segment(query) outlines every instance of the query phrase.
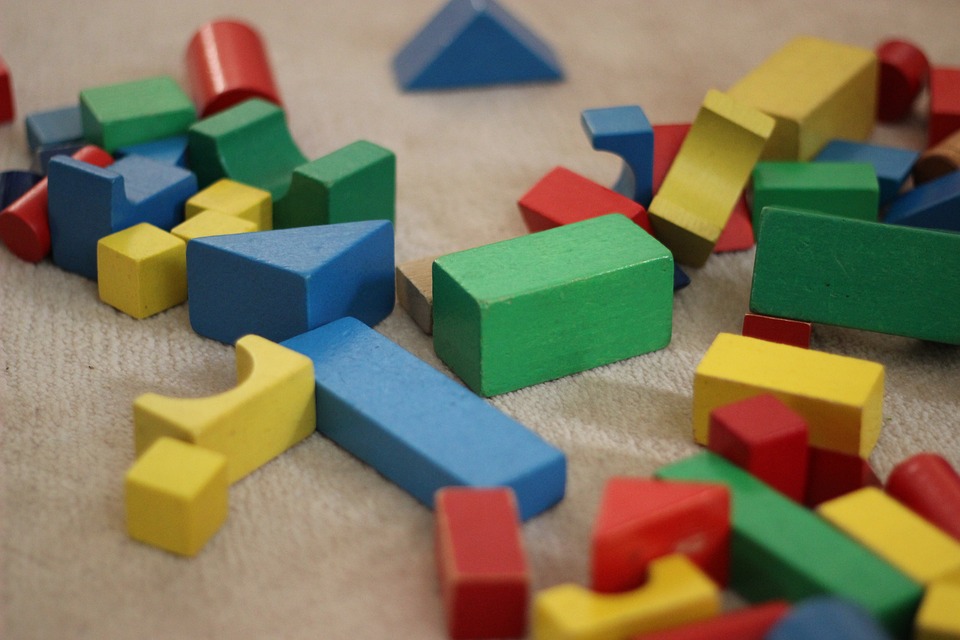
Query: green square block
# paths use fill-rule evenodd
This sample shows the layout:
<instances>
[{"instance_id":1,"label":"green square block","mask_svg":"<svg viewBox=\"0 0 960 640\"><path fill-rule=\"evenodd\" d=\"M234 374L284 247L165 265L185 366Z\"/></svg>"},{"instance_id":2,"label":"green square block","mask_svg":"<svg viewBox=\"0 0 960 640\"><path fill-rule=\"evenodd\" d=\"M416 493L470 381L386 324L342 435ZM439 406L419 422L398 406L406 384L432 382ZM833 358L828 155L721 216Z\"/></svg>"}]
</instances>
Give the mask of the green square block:
<instances>
[{"instance_id":1,"label":"green square block","mask_svg":"<svg viewBox=\"0 0 960 640\"><path fill-rule=\"evenodd\" d=\"M196 111L188 96L170 76L159 76L153 78L86 89L80 92L81 116L85 138L111 153L121 147L186 133L189 127L196 119Z\"/></svg>"},{"instance_id":2,"label":"green square block","mask_svg":"<svg viewBox=\"0 0 960 640\"><path fill-rule=\"evenodd\" d=\"M434 345L437 355L474 391L484 396L496 395L663 348L669 344L672 335L673 259L668 249L621 214L608 215L448 255L439 258L433 264Z\"/></svg>"},{"instance_id":3,"label":"green square block","mask_svg":"<svg viewBox=\"0 0 960 640\"><path fill-rule=\"evenodd\" d=\"M849 218L872 221L877 221L879 213L879 186L874 165L867 163L841 162L761 162L753 169L753 225L758 226L763 207L776 206L808 210Z\"/></svg>"}]
</instances>

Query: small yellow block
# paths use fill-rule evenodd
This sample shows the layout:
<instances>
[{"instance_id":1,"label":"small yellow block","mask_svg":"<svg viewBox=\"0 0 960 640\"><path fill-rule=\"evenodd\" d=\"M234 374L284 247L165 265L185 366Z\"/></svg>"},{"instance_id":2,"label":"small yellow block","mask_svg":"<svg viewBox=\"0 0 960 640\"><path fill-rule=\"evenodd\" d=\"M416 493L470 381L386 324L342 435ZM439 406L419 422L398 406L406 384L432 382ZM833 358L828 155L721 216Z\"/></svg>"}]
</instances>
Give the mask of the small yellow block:
<instances>
[{"instance_id":1,"label":"small yellow block","mask_svg":"<svg viewBox=\"0 0 960 640\"><path fill-rule=\"evenodd\" d=\"M426 334L431 335L433 330L433 317L432 266L437 256L405 262L396 266L395 280L398 303Z\"/></svg>"},{"instance_id":2,"label":"small yellow block","mask_svg":"<svg viewBox=\"0 0 960 640\"><path fill-rule=\"evenodd\" d=\"M916 581L925 584L960 570L960 543L876 487L867 487L823 503L816 509L821 516ZM960 608L955 612L960 619Z\"/></svg>"},{"instance_id":3,"label":"small yellow block","mask_svg":"<svg viewBox=\"0 0 960 640\"><path fill-rule=\"evenodd\" d=\"M171 233L187 242L192 239L204 237L252 232L257 230L257 225L253 222L244 218L210 210L198 213L172 229Z\"/></svg>"},{"instance_id":4,"label":"small yellow block","mask_svg":"<svg viewBox=\"0 0 960 640\"><path fill-rule=\"evenodd\" d=\"M223 393L205 398L172 398L150 393L139 396L134 403L135 443L137 453L141 454L158 438L166 436L193 443L224 454L227 458L229 481L233 483L247 475L311 434L316 427L315 386L313 363L308 357L256 335L247 335L236 342L237 386Z\"/></svg>"},{"instance_id":5,"label":"small yellow block","mask_svg":"<svg viewBox=\"0 0 960 640\"><path fill-rule=\"evenodd\" d=\"M882 424L884 369L882 365L868 361L736 335L722 333L717 336L695 371L693 398L693 425L695 442L707 445L710 412L717 407L764 393L772 393L806 419L811 445L867 458L878 440Z\"/></svg>"},{"instance_id":6,"label":"small yellow block","mask_svg":"<svg viewBox=\"0 0 960 640\"><path fill-rule=\"evenodd\" d=\"M184 302L187 298L186 259L186 243L172 234L147 223L142 223L104 237L98 243L97 252L98 285L100 300L135 318L142 319L163 311Z\"/></svg>"},{"instance_id":7,"label":"small yellow block","mask_svg":"<svg viewBox=\"0 0 960 640\"><path fill-rule=\"evenodd\" d=\"M207 209L244 219L254 223L257 231L270 230L273 226L272 200L269 192L241 183L227 179L221 179L187 200L185 207L185 218L189 219Z\"/></svg>"},{"instance_id":8,"label":"small yellow block","mask_svg":"<svg viewBox=\"0 0 960 640\"><path fill-rule=\"evenodd\" d=\"M915 640L960 640L960 576L955 574L951 577L938 579L927 586L918 612L915 621Z\"/></svg>"},{"instance_id":9,"label":"small yellow block","mask_svg":"<svg viewBox=\"0 0 960 640\"><path fill-rule=\"evenodd\" d=\"M221 454L169 438L160 438L134 463L125 476L125 500L128 533L132 538L175 553L190 556L195 555L219 529L228 516L228 487L226 458Z\"/></svg>"},{"instance_id":10,"label":"small yellow block","mask_svg":"<svg viewBox=\"0 0 960 640\"><path fill-rule=\"evenodd\" d=\"M717 615L721 608L719 588L686 556L675 554L657 559L650 564L648 582L636 590L621 594L602 594L593 592L578 585L564 584L542 591L535 597L531 636L536 640L620 640L640 634L678 626Z\"/></svg>"}]
</instances>

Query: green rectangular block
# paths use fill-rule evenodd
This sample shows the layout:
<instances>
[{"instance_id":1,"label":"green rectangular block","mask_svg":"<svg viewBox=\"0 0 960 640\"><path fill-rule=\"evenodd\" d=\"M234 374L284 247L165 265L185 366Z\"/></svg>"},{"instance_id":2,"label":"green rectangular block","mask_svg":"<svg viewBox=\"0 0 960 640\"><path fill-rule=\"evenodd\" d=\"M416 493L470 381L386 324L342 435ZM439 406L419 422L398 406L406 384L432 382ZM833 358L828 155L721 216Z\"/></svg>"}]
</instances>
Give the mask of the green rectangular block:
<instances>
[{"instance_id":1,"label":"green rectangular block","mask_svg":"<svg viewBox=\"0 0 960 640\"><path fill-rule=\"evenodd\" d=\"M434 345L437 355L475 392L489 397L666 347L672 337L673 261L670 251L623 215L612 214L440 257L433 265Z\"/></svg>"},{"instance_id":2,"label":"green rectangular block","mask_svg":"<svg viewBox=\"0 0 960 640\"><path fill-rule=\"evenodd\" d=\"M879 211L879 185L874 166L868 163L846 162L761 162L756 165L752 173L753 193L753 224L757 227L763 207L773 206L809 210L839 216L864 220L877 220Z\"/></svg>"},{"instance_id":3,"label":"green rectangular block","mask_svg":"<svg viewBox=\"0 0 960 640\"><path fill-rule=\"evenodd\" d=\"M660 479L681 481L716 482L729 487L732 499L731 587L753 603L782 598L795 602L819 594L830 594L854 601L865 607L896 637L908 637L913 617L923 593L923 587L909 578L810 510L784 496L747 472L710 451L662 467L655 475Z\"/></svg>"},{"instance_id":4,"label":"green rectangular block","mask_svg":"<svg viewBox=\"0 0 960 640\"><path fill-rule=\"evenodd\" d=\"M850 219L779 208L768 208L762 217L757 233L757 244L749 309L756 313L873 331L950 344L960 344L960 234Z\"/></svg>"}]
</instances>

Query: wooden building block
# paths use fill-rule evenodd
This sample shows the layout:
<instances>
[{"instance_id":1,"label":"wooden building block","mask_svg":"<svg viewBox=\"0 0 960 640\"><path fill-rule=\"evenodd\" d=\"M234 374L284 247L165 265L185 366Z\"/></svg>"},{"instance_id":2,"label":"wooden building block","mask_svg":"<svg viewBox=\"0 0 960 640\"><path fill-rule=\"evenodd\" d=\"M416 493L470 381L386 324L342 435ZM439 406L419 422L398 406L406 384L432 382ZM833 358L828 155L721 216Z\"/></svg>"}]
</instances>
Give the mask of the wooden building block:
<instances>
[{"instance_id":1,"label":"wooden building block","mask_svg":"<svg viewBox=\"0 0 960 640\"><path fill-rule=\"evenodd\" d=\"M449 637L458 640L481 638L519 638L525 635L530 584L530 571L525 554L515 498L512 490L505 488L476 488L448 487L438 491L435 499L436 519L435 550Z\"/></svg>"},{"instance_id":2,"label":"wooden building block","mask_svg":"<svg viewBox=\"0 0 960 640\"><path fill-rule=\"evenodd\" d=\"M68 106L30 113L25 118L25 126L28 145L31 151L35 153L42 149L67 144L83 143L84 134L79 103Z\"/></svg>"},{"instance_id":3,"label":"wooden building block","mask_svg":"<svg viewBox=\"0 0 960 640\"><path fill-rule=\"evenodd\" d=\"M922 594L921 586L812 512L801 506L716 454L706 452L660 468L656 475L665 479L698 482L721 482L731 490L733 511L732 530L731 586L740 595L752 602L782 599L797 602L815 595L832 595L849 599L862 605L895 637L905 637L911 626L913 616Z\"/></svg>"},{"instance_id":4,"label":"wooden building block","mask_svg":"<svg viewBox=\"0 0 960 640\"><path fill-rule=\"evenodd\" d=\"M879 209L879 186L873 164L856 162L762 162L757 164L753 172L753 226L758 227L761 213L765 207L774 206L815 211L820 213L864 220L877 220Z\"/></svg>"},{"instance_id":5,"label":"wooden building block","mask_svg":"<svg viewBox=\"0 0 960 640\"><path fill-rule=\"evenodd\" d=\"M0 57L0 124L10 122L14 120L16 111L12 79L9 69L2 57Z\"/></svg>"},{"instance_id":6,"label":"wooden building block","mask_svg":"<svg viewBox=\"0 0 960 640\"><path fill-rule=\"evenodd\" d=\"M224 454L227 459L227 475L231 483L239 480L310 435L316 428L316 408L312 361L301 354L255 335L247 335L236 342L237 386L220 394L202 398L171 398L152 393L140 395L133 405L136 452L141 454L158 439L165 436L191 443Z\"/></svg>"},{"instance_id":7,"label":"wooden building block","mask_svg":"<svg viewBox=\"0 0 960 640\"><path fill-rule=\"evenodd\" d=\"M716 585L685 556L674 553L651 562L648 583L630 592L621 594L597 594L574 584L563 584L541 591L535 597L531 636L536 640L618 640L642 633L675 627L717 615L720 610L720 593Z\"/></svg>"},{"instance_id":8,"label":"wooden building block","mask_svg":"<svg viewBox=\"0 0 960 640\"><path fill-rule=\"evenodd\" d=\"M927 586L924 596L917 614L913 638L917 640L960 640L960 587L960 578L936 580Z\"/></svg>"},{"instance_id":9,"label":"wooden building block","mask_svg":"<svg viewBox=\"0 0 960 640\"><path fill-rule=\"evenodd\" d=\"M929 83L928 128L928 148L933 147L952 133L960 128L960 67L941 67L933 66L930 71Z\"/></svg>"},{"instance_id":10,"label":"wooden building block","mask_svg":"<svg viewBox=\"0 0 960 640\"><path fill-rule=\"evenodd\" d=\"M0 211L4 210L11 204L22 197L26 193L32 189L43 177L39 174L31 171L15 170L0 171Z\"/></svg>"},{"instance_id":11,"label":"wooden building block","mask_svg":"<svg viewBox=\"0 0 960 640\"><path fill-rule=\"evenodd\" d=\"M602 593L622 592L635 589L645 583L650 563L663 556L678 553L686 555L715 582L722 587L727 584L730 535L730 497L726 487L696 483L668 482L644 478L614 477L607 481L591 538L591 584L593 590Z\"/></svg>"},{"instance_id":12,"label":"wooden building block","mask_svg":"<svg viewBox=\"0 0 960 640\"><path fill-rule=\"evenodd\" d=\"M789 611L790 607L785 601L772 601L767 603L739 609L697 622L671 629L635 636L633 640L764 640L768 630Z\"/></svg>"},{"instance_id":13,"label":"wooden building block","mask_svg":"<svg viewBox=\"0 0 960 640\"><path fill-rule=\"evenodd\" d=\"M769 631L766 640L892 640L892 638L863 607L846 599L828 596L822 596L809 599L798 604L783 616Z\"/></svg>"},{"instance_id":14,"label":"wooden building block","mask_svg":"<svg viewBox=\"0 0 960 640\"><path fill-rule=\"evenodd\" d=\"M960 231L960 215L956 214L960 206L960 171L955 171L919 185L894 200L887 210L884 221L892 225L899 225L949 231Z\"/></svg>"},{"instance_id":15,"label":"wooden building block","mask_svg":"<svg viewBox=\"0 0 960 640\"><path fill-rule=\"evenodd\" d=\"M907 117L912 111L914 103L927 82L930 68L927 57L919 47L910 41L899 39L887 39L878 44L876 50L879 66L877 109L878 121L887 123L900 121Z\"/></svg>"},{"instance_id":16,"label":"wooden building block","mask_svg":"<svg viewBox=\"0 0 960 640\"><path fill-rule=\"evenodd\" d=\"M747 312L744 317L742 328L742 335L755 338L809 349L812 331L811 323Z\"/></svg>"},{"instance_id":17,"label":"wooden building block","mask_svg":"<svg viewBox=\"0 0 960 640\"><path fill-rule=\"evenodd\" d=\"M246 334L253 333L275 341L281 341L345 316L353 316L373 327L391 313L395 300L394 277L394 236L392 223L386 221L368 221L200 238L188 242L187 253L189 306L191 327L199 334L229 344Z\"/></svg>"},{"instance_id":18,"label":"wooden building block","mask_svg":"<svg viewBox=\"0 0 960 640\"><path fill-rule=\"evenodd\" d=\"M255 225L257 231L269 230L273 228L272 203L270 192L228 179L221 179L202 190L187 200L185 207L185 218L189 219L197 214L210 210L247 220Z\"/></svg>"},{"instance_id":19,"label":"wooden building block","mask_svg":"<svg viewBox=\"0 0 960 640\"><path fill-rule=\"evenodd\" d=\"M434 320L434 344L437 355L474 391L485 396L496 395L663 348L669 343L672 334L673 262L669 251L651 236L622 215L609 215L437 258L433 266Z\"/></svg>"},{"instance_id":20,"label":"wooden building block","mask_svg":"<svg viewBox=\"0 0 960 640\"><path fill-rule=\"evenodd\" d=\"M912 174L915 185L919 185L960 170L960 127L958 129L944 138L936 145L926 150L919 158L913 167Z\"/></svg>"},{"instance_id":21,"label":"wooden building block","mask_svg":"<svg viewBox=\"0 0 960 640\"><path fill-rule=\"evenodd\" d=\"M220 528L228 514L228 497L227 460L223 454L170 438L160 437L142 454L125 474L125 496L127 531L132 538L180 555L195 556Z\"/></svg>"},{"instance_id":22,"label":"wooden building block","mask_svg":"<svg viewBox=\"0 0 960 640\"><path fill-rule=\"evenodd\" d=\"M612 190L644 206L649 206L653 192L653 157L654 135L653 130L642 108L637 105L621 106L582 110L581 115L581 123L595 150L611 152L623 160L621 174Z\"/></svg>"},{"instance_id":23,"label":"wooden building block","mask_svg":"<svg viewBox=\"0 0 960 640\"><path fill-rule=\"evenodd\" d=\"M868 361L721 332L713 342L695 371L693 421L695 442L707 445L710 414L715 408L763 393L771 393L806 420L812 445L867 457L877 441L882 424L882 407L884 376L884 366Z\"/></svg>"},{"instance_id":24,"label":"wooden building block","mask_svg":"<svg viewBox=\"0 0 960 640\"><path fill-rule=\"evenodd\" d=\"M960 344L960 307L953 311L954 302L960 299L947 293L960 272L960 235L891 224L882 224L786 209L768 208L760 224L750 300L752 312L806 321L837 325L945 343ZM796 247L800 239L809 250L798 254Z\"/></svg>"},{"instance_id":25,"label":"wooden building block","mask_svg":"<svg viewBox=\"0 0 960 640\"><path fill-rule=\"evenodd\" d=\"M424 332L428 335L433 335L433 286L432 266L434 261L439 255L406 262L398 265L395 271L395 284L398 303Z\"/></svg>"},{"instance_id":26,"label":"wooden building block","mask_svg":"<svg viewBox=\"0 0 960 640\"><path fill-rule=\"evenodd\" d=\"M137 319L145 318L185 302L187 297L186 262L186 241L168 232L146 223L140 223L100 239L97 246L98 295L102 301Z\"/></svg>"},{"instance_id":27,"label":"wooden building block","mask_svg":"<svg viewBox=\"0 0 960 640\"><path fill-rule=\"evenodd\" d=\"M960 476L945 458L935 453L920 453L906 459L896 465L888 477L885 489L888 494L896 499L955 539L960 541Z\"/></svg>"},{"instance_id":28,"label":"wooden building block","mask_svg":"<svg viewBox=\"0 0 960 640\"><path fill-rule=\"evenodd\" d=\"M178 135L122 147L115 150L115 155L118 159L131 155L136 155L149 158L160 163L183 168L188 168L187 157L187 150L188 138L186 134Z\"/></svg>"},{"instance_id":29,"label":"wooden building block","mask_svg":"<svg viewBox=\"0 0 960 640\"><path fill-rule=\"evenodd\" d=\"M212 210L208 210L199 213L172 228L170 233L186 242L195 239L205 237L243 233L250 233L258 230L256 224L246 219ZM184 269L184 285L186 285L186 273Z\"/></svg>"},{"instance_id":30,"label":"wooden building block","mask_svg":"<svg viewBox=\"0 0 960 640\"><path fill-rule=\"evenodd\" d=\"M527 520L557 503L564 495L566 476L565 454L476 395L354 318L345 318L285 341L283 345L308 356L314 363L318 430L429 508L433 506L436 491L446 486L509 487L514 491L522 520Z\"/></svg>"},{"instance_id":31,"label":"wooden building block","mask_svg":"<svg viewBox=\"0 0 960 640\"><path fill-rule=\"evenodd\" d=\"M869 162L874 168L879 188L879 204L886 205L897 197L919 155L916 151L893 147L846 140L835 139L827 143L814 159L818 162Z\"/></svg>"},{"instance_id":32,"label":"wooden building block","mask_svg":"<svg viewBox=\"0 0 960 640\"><path fill-rule=\"evenodd\" d=\"M678 263L699 266L705 263L730 216L774 126L773 119L717 91L711 90L707 94L695 120L659 190L654 197L648 211L655 234L672 252Z\"/></svg>"},{"instance_id":33,"label":"wooden building block","mask_svg":"<svg viewBox=\"0 0 960 640\"><path fill-rule=\"evenodd\" d=\"M809 447L806 491L804 503L808 508L813 508L824 502L868 486L881 487L881 482L867 460L857 455L828 450L818 447Z\"/></svg>"},{"instance_id":34,"label":"wooden building block","mask_svg":"<svg viewBox=\"0 0 960 640\"><path fill-rule=\"evenodd\" d=\"M866 140L873 129L876 111L878 65L876 55L870 50L817 38L804 36L792 39L728 90L730 97L776 118L776 127L763 153L764 160L810 160L831 138Z\"/></svg>"},{"instance_id":35,"label":"wooden building block","mask_svg":"<svg viewBox=\"0 0 960 640\"><path fill-rule=\"evenodd\" d=\"M807 473L808 445L808 430L805 420L773 395L762 394L715 408L710 415L708 448L722 456L797 502L803 503Z\"/></svg>"}]
</instances>

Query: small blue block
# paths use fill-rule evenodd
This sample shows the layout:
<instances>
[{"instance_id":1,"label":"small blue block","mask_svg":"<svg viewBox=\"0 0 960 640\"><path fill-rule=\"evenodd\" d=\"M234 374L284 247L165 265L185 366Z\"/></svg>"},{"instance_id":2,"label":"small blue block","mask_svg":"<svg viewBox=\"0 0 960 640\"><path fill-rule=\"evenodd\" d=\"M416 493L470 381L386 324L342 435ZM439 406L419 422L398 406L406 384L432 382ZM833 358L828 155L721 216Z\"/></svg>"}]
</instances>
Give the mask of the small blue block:
<instances>
[{"instance_id":1,"label":"small blue block","mask_svg":"<svg viewBox=\"0 0 960 640\"><path fill-rule=\"evenodd\" d=\"M314 361L318 431L431 508L436 490L446 486L509 487L515 491L521 518L527 520L562 500L565 491L566 461L564 453L482 399L356 319L344 318L281 343L286 347L307 355Z\"/></svg>"},{"instance_id":2,"label":"small blue block","mask_svg":"<svg viewBox=\"0 0 960 640\"><path fill-rule=\"evenodd\" d=\"M493 0L450 0L394 58L393 67L399 85L405 90L425 90L539 81L561 80L563 75L559 62L549 46Z\"/></svg>"},{"instance_id":3,"label":"small blue block","mask_svg":"<svg viewBox=\"0 0 960 640\"><path fill-rule=\"evenodd\" d=\"M197 334L226 343L233 343L242 336L251 333L279 342L346 316L352 316L372 326L385 318L393 309L395 297L394 272L394 236L392 223L380 220L304 227L196 239L189 242L187 249L187 273L190 322Z\"/></svg>"},{"instance_id":4,"label":"small blue block","mask_svg":"<svg viewBox=\"0 0 960 640\"><path fill-rule=\"evenodd\" d=\"M690 278L678 265L674 264L674 283L673 288L675 292L687 286L692 282Z\"/></svg>"},{"instance_id":5,"label":"small blue block","mask_svg":"<svg viewBox=\"0 0 960 640\"><path fill-rule=\"evenodd\" d=\"M817 162L865 162L873 165L876 171L880 192L879 204L882 206L896 199L902 186L919 156L918 152L899 148L845 140L836 139L829 142L815 158Z\"/></svg>"},{"instance_id":6,"label":"small blue block","mask_svg":"<svg viewBox=\"0 0 960 640\"><path fill-rule=\"evenodd\" d=\"M891 640L891 638L879 623L864 609L859 605L841 598L826 596L809 598L797 604L768 631L765 640Z\"/></svg>"},{"instance_id":7,"label":"small blue block","mask_svg":"<svg viewBox=\"0 0 960 640\"><path fill-rule=\"evenodd\" d=\"M114 154L118 158L134 155L142 156L167 165L187 168L187 156L188 136L184 134L170 137L117 149Z\"/></svg>"},{"instance_id":8,"label":"small blue block","mask_svg":"<svg viewBox=\"0 0 960 640\"><path fill-rule=\"evenodd\" d=\"M584 110L581 114L581 123L595 150L611 152L621 157L624 162L620 177L611 189L647 207L652 199L653 175L654 132L641 107L634 105L622 106Z\"/></svg>"},{"instance_id":9,"label":"small blue block","mask_svg":"<svg viewBox=\"0 0 960 640\"><path fill-rule=\"evenodd\" d=\"M11 204L37 184L43 177L38 174L30 171L14 170L0 172L0 210L6 209Z\"/></svg>"},{"instance_id":10,"label":"small blue block","mask_svg":"<svg viewBox=\"0 0 960 640\"><path fill-rule=\"evenodd\" d=\"M84 138L81 117L79 104L45 111L35 112L26 116L25 123L28 144L31 152L35 152L44 147L62 145L66 143L75 143L82 142Z\"/></svg>"},{"instance_id":11,"label":"small blue block","mask_svg":"<svg viewBox=\"0 0 960 640\"><path fill-rule=\"evenodd\" d=\"M887 223L941 230L960 231L960 171L956 171L920 185L901 196L890 205L884 219Z\"/></svg>"}]
</instances>

